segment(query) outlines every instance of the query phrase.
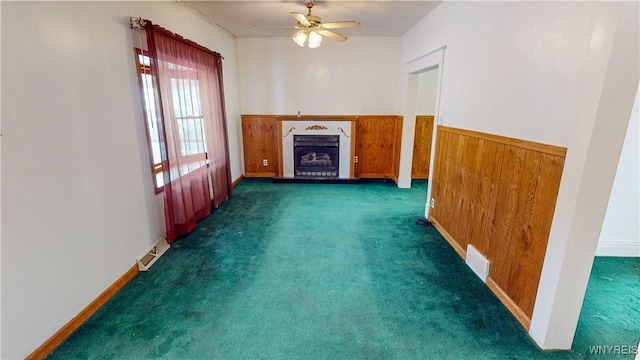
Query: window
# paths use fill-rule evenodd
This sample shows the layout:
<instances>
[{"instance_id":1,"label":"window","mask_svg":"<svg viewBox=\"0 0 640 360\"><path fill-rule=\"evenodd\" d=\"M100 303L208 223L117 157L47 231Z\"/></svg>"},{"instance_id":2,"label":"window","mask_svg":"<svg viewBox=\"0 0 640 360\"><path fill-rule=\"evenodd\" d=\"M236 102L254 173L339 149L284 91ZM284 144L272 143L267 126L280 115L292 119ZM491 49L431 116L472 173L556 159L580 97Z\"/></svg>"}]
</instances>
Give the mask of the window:
<instances>
[{"instance_id":1,"label":"window","mask_svg":"<svg viewBox=\"0 0 640 360\"><path fill-rule=\"evenodd\" d=\"M192 79L187 79L171 78L171 85L174 114L180 139L180 147L182 156L194 155L206 153L206 143L204 137L203 119L199 91L198 80Z\"/></svg>"},{"instance_id":2,"label":"window","mask_svg":"<svg viewBox=\"0 0 640 360\"><path fill-rule=\"evenodd\" d=\"M187 171L202 166L207 155L207 151L203 115L200 94L200 88L196 70L188 67L167 63L166 68L175 70L175 74L170 78L171 96L170 104L173 114L171 114L172 124L177 130L180 152L177 156L181 158L181 163L187 165ZM161 191L164 184L161 151L161 142L159 138L157 108L152 79L150 59L143 50L135 49L136 61L144 106L145 123L150 154L151 167L157 193ZM173 140L167 138L168 142Z\"/></svg>"},{"instance_id":3,"label":"window","mask_svg":"<svg viewBox=\"0 0 640 360\"><path fill-rule=\"evenodd\" d=\"M150 163L157 193L162 191L167 242L171 243L180 236L188 233L196 227L197 221L207 216L215 208L228 199L232 192L222 72L222 56L190 40L141 18L131 17L131 23L134 39L134 55L148 141Z\"/></svg>"}]
</instances>

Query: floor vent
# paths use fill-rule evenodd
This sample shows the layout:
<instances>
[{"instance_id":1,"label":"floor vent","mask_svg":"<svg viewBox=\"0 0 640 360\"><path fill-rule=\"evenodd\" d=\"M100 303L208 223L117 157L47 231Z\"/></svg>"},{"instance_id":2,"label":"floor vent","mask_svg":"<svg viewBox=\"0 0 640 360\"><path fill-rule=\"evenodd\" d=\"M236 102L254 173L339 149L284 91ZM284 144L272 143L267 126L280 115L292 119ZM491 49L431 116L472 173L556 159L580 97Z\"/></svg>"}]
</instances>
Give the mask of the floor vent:
<instances>
[{"instance_id":1,"label":"floor vent","mask_svg":"<svg viewBox=\"0 0 640 360\"><path fill-rule=\"evenodd\" d=\"M170 246L164 237L162 237L144 253L136 259L136 262L140 271L146 271L156 262L158 258L168 250Z\"/></svg>"},{"instance_id":2,"label":"floor vent","mask_svg":"<svg viewBox=\"0 0 640 360\"><path fill-rule=\"evenodd\" d=\"M466 263L482 281L486 283L489 271L489 261L479 252L470 244L467 246L466 257Z\"/></svg>"}]
</instances>

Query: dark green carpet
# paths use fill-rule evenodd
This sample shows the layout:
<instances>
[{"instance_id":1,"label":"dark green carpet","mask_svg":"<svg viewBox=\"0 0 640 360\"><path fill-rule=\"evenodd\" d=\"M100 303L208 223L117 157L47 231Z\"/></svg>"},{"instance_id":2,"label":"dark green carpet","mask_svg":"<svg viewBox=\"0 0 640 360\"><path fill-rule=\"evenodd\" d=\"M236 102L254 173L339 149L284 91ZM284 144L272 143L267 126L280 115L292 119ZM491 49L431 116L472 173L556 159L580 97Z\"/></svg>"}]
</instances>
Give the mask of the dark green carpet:
<instances>
[{"instance_id":1,"label":"dark green carpet","mask_svg":"<svg viewBox=\"0 0 640 360\"><path fill-rule=\"evenodd\" d=\"M372 181L358 185L272 184L269 180L249 179L241 182L231 199L201 223L193 233L180 240L146 273L141 273L49 356L53 359L101 358L141 359L146 358L186 359L202 358L235 359L495 359L567 358L584 356L584 351L541 352L516 321L435 230L415 223L424 211L426 184L418 181L412 189L399 189L392 183Z\"/></svg>"},{"instance_id":2,"label":"dark green carpet","mask_svg":"<svg viewBox=\"0 0 640 360\"><path fill-rule=\"evenodd\" d=\"M640 340L640 258L596 257L593 266L577 329L577 334L573 343L573 349L587 349L591 346L617 346L637 347ZM634 358L628 354L627 358ZM621 348L618 352L624 352Z\"/></svg>"}]
</instances>

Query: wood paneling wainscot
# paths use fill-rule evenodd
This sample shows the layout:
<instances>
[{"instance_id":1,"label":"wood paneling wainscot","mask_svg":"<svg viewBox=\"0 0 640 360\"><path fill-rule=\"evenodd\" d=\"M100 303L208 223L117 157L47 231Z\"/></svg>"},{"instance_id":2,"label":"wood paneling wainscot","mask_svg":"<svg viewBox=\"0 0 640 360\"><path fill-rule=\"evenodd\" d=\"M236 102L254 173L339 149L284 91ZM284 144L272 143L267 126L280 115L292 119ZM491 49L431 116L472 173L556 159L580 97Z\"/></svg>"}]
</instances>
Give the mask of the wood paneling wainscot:
<instances>
[{"instance_id":1,"label":"wood paneling wainscot","mask_svg":"<svg viewBox=\"0 0 640 360\"><path fill-rule=\"evenodd\" d=\"M365 178L392 178L397 184L397 179L399 171L399 164L402 129L402 117L393 115L385 116L358 116L357 121L356 144L356 155L358 158L355 168L355 173L356 177Z\"/></svg>"},{"instance_id":2,"label":"wood paneling wainscot","mask_svg":"<svg viewBox=\"0 0 640 360\"><path fill-rule=\"evenodd\" d=\"M465 130L439 126L438 130L432 196L435 201L435 206L430 213L430 220L461 256L465 259L467 244L471 245L490 261L488 285L525 328L529 328L549 235L566 154L565 148Z\"/></svg>"},{"instance_id":3,"label":"wood paneling wainscot","mask_svg":"<svg viewBox=\"0 0 640 360\"><path fill-rule=\"evenodd\" d=\"M418 115L416 118L413 152L411 178L414 179L428 179L429 174L432 140L434 116L432 115Z\"/></svg>"},{"instance_id":4,"label":"wood paneling wainscot","mask_svg":"<svg viewBox=\"0 0 640 360\"><path fill-rule=\"evenodd\" d=\"M278 151L278 138L277 124L278 120L333 120L356 121L356 130L354 147L358 162L354 164L354 176L364 178L390 178L397 182L399 171L400 150L402 134L402 117L394 115L305 115L298 117L294 115L242 115L242 123L246 177L272 177L280 173L280 155ZM263 158L268 160L268 166L263 166Z\"/></svg>"},{"instance_id":5,"label":"wood paneling wainscot","mask_svg":"<svg viewBox=\"0 0 640 360\"><path fill-rule=\"evenodd\" d=\"M245 177L274 177L278 171L279 165L278 143L276 117L267 115L242 115L242 125L245 173ZM267 165L262 165L265 158L267 161Z\"/></svg>"}]
</instances>

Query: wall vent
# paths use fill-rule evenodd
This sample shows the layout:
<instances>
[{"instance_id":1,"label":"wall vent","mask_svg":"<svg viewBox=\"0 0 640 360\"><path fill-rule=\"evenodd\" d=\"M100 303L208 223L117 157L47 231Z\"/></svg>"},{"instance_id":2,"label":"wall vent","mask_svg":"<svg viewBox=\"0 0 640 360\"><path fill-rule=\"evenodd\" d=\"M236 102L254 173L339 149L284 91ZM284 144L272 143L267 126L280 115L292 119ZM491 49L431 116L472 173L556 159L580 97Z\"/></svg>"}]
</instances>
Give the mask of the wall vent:
<instances>
[{"instance_id":1,"label":"wall vent","mask_svg":"<svg viewBox=\"0 0 640 360\"><path fill-rule=\"evenodd\" d=\"M170 247L165 238L161 237L160 239L145 252L135 260L138 266L139 271L146 271L156 262L159 257L167 251Z\"/></svg>"},{"instance_id":2,"label":"wall vent","mask_svg":"<svg viewBox=\"0 0 640 360\"><path fill-rule=\"evenodd\" d=\"M489 262L480 252L475 249L472 245L468 244L466 254L466 263L482 281L486 283L489 271Z\"/></svg>"}]
</instances>

